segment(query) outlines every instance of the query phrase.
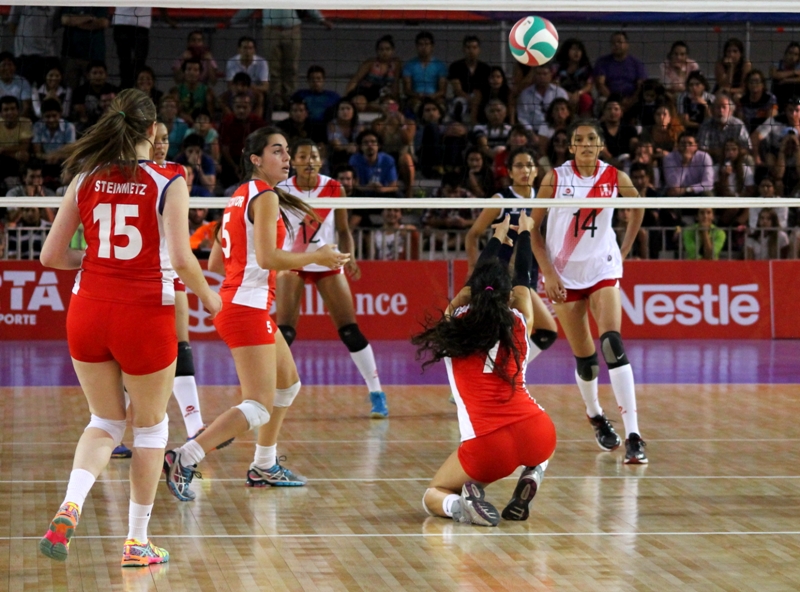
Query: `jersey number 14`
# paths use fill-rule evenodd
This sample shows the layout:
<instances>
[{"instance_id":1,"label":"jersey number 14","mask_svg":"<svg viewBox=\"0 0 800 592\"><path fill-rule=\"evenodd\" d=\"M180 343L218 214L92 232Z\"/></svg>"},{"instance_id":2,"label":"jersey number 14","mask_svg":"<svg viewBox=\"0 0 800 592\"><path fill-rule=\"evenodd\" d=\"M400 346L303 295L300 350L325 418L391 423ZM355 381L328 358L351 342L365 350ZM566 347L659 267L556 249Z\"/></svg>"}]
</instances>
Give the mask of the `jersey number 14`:
<instances>
[{"instance_id":1,"label":"jersey number 14","mask_svg":"<svg viewBox=\"0 0 800 592\"><path fill-rule=\"evenodd\" d=\"M572 216L575 218L574 225L574 237L578 237L587 231L591 232L590 237L594 238L597 228L596 221L596 217L598 213L597 209L586 210L586 208L575 212ZM586 213L585 217L581 221L581 214Z\"/></svg>"}]
</instances>

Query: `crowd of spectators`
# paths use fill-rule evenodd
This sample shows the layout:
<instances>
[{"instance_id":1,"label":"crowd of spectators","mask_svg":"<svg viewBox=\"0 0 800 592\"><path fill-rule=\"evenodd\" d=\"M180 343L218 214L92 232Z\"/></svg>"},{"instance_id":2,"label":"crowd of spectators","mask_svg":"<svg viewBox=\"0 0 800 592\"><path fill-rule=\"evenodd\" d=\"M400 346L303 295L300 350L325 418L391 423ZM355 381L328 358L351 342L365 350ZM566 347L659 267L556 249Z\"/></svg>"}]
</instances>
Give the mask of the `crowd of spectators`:
<instances>
[{"instance_id":1,"label":"crowd of spectators","mask_svg":"<svg viewBox=\"0 0 800 592\"><path fill-rule=\"evenodd\" d=\"M325 68L313 64L305 73L306 84L298 89L299 25L304 18L332 27L317 11L263 10L262 46L250 35L239 38L235 55L218 61L200 30L189 33L185 50L171 62L172 81L158 81L148 62L152 9L79 7L14 6L8 21L15 51L0 53L0 190L3 195L56 195L69 182L60 175L65 148L97 121L120 88L135 87L151 95L170 136L169 158L187 166L193 196L229 195L241 178L240 154L247 134L274 121L293 140L309 137L320 145L325 162L323 172L340 179L351 196L397 196L490 197L509 184L505 159L511 149L525 145L537 151L538 179L570 158L566 129L577 116L599 118L605 137L604 160L629 173L643 196L796 196L800 190L800 44L792 42L767 74L751 67L740 39L728 39L712 73L702 73L685 42L674 41L658 68L650 68L631 53L626 32L612 33L608 54L592 59L580 39L563 40L552 63L534 68L514 63L509 72L481 60L481 40L473 34L463 38L463 58L448 64L437 58L435 37L426 30L415 35L416 56L398 56L392 35L377 39L374 57L353 61L353 74L341 95L328 87ZM679 256L690 258L771 258L789 253L791 228L800 223L795 211L715 208L696 210L649 209L634 257ZM353 228L414 231L466 229L477 214L465 209L411 213L355 211L350 218ZM6 209L0 224L46 226L52 219L52 210ZM109 80L105 43L107 27L113 27L121 80ZM56 26L64 29L62 48L56 52L51 33ZM245 21L255 11L239 11L233 21ZM617 213L619 228L624 228L628 213ZM160 18L175 26L162 9Z\"/></svg>"}]
</instances>

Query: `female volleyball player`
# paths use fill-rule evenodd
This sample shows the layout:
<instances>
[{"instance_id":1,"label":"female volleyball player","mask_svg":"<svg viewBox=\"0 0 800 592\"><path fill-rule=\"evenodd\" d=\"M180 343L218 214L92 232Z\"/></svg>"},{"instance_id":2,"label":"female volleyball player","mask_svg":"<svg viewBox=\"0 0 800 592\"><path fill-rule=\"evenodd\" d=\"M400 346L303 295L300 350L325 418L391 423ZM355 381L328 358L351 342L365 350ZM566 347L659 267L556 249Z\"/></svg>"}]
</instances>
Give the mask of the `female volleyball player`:
<instances>
[{"instance_id":1,"label":"female volleyball player","mask_svg":"<svg viewBox=\"0 0 800 592\"><path fill-rule=\"evenodd\" d=\"M604 414L597 397L598 358L590 329L588 315L590 311L598 327L603 357L608 367L612 388L623 419L626 436L625 464L644 464L648 462L639 430L633 373L620 336L622 314L618 281L622 274L622 261L631 250L643 220L643 209L632 210L621 249L617 244L613 227L613 208L551 209L548 216L546 241L539 230L547 210L541 207L534 212L533 248L544 275L546 292L553 304L577 362L576 380L599 446L605 450L614 450L622 443ZM567 132L573 159L544 175L538 198L587 198L640 197L627 174L597 159L604 146L602 129L595 120L582 120L572 124Z\"/></svg>"},{"instance_id":2,"label":"female volleyball player","mask_svg":"<svg viewBox=\"0 0 800 592\"><path fill-rule=\"evenodd\" d=\"M191 251L187 223L189 193L182 176L155 166L150 159L156 132L156 110L152 101L141 91L130 89L121 92L98 122L73 147L64 167L76 175L68 188L41 254L42 265L62 269L79 269L67 316L68 343L75 370L91 410L91 419L78 443L64 502L38 546L43 554L64 561L85 499L126 429L126 413L122 385L127 386L133 419L133 452L130 474L129 533L123 549L122 566L144 566L169 560L168 552L153 545L146 535L168 435L167 405L175 373L177 345L175 326L173 273L162 270L167 259L184 282L196 293L213 317L221 310L221 298L209 288ZM82 222L87 246L85 252L69 248L70 240Z\"/></svg>"},{"instance_id":3,"label":"female volleyball player","mask_svg":"<svg viewBox=\"0 0 800 592\"><path fill-rule=\"evenodd\" d=\"M528 147L519 147L510 152L507 161L507 166L512 183L509 187L492 196L493 198L518 199L531 199L535 197L533 183L537 175L535 153ZM535 332L531 335L528 362L536 358L540 353L553 345L557 338L557 326L548 309L537 293L538 273L538 266L535 258L531 258L530 288L534 312L533 328ZM467 233L466 248L470 271L472 270L478 257L480 239L492 224L501 222L506 215L510 215L512 227L516 225L519 214L523 209L519 207L485 208ZM500 258L509 264L513 249L510 245L505 245L500 252ZM509 232L509 237L514 240L517 234L512 228Z\"/></svg>"},{"instance_id":4,"label":"female volleyball player","mask_svg":"<svg viewBox=\"0 0 800 592\"><path fill-rule=\"evenodd\" d=\"M290 347L295 338L305 280L314 282L345 346L368 387L372 407L371 417L380 419L388 416L386 397L380 383L372 347L360 330L356 321L352 295L344 271L354 280L359 280L361 272L355 260L351 258L343 269L332 270L314 264L277 276L277 320L279 328ZM325 245L334 245L338 243L340 252L354 253L354 245L345 209L316 211L320 219L310 216L301 217L288 211L287 216L296 233L286 238L283 249L290 252L312 252ZM296 175L279 184L279 188L301 199L346 197L344 190L337 180L319 174L322 163L318 147L312 140L301 139L290 148L292 163Z\"/></svg>"},{"instance_id":5,"label":"female volleyball player","mask_svg":"<svg viewBox=\"0 0 800 592\"><path fill-rule=\"evenodd\" d=\"M529 506L541 482L546 465L555 448L556 440L555 428L549 417L528 393L524 378L529 337L534 315L530 289L532 258L530 239L531 220L523 209L519 214L517 244L513 281L509 276L507 264L495 258L507 238L510 215L495 227L495 233L481 256L466 286L454 300L441 320L412 339L418 347L418 356L431 354L424 367L444 358L458 410L461 445L444 463L431 482L423 498L423 507L430 514L452 518L456 521L486 526L497 526L500 517L496 508L484 499L483 486L508 476L520 465L526 465L511 500L502 513L504 520L526 520L529 514Z\"/></svg>"},{"instance_id":6,"label":"female volleyball player","mask_svg":"<svg viewBox=\"0 0 800 592\"><path fill-rule=\"evenodd\" d=\"M292 360L293 384L277 391L277 351L281 349L281 369L291 357L288 347L269 314L274 292L276 271L297 269L313 263L331 269L340 269L349 259L349 254L337 252L329 245L310 253L291 253L280 250L287 232L283 216L285 211L294 211L303 218L314 213L303 201L273 188L288 177L290 159L286 137L276 128L261 128L246 138L243 160L249 179L234 192L223 215L218 240L213 247L210 263L212 269L219 269L218 259L223 259L225 278L220 291L226 311L215 319L216 329L231 350L242 390L242 402L221 415L195 439L165 454L164 465L170 490L180 501L191 501L195 494L188 488L196 472L195 468L209 450L249 429L259 428L259 447L247 478L248 485L301 485L306 482L280 465L272 452L283 417L299 391L300 383ZM260 445L272 435L272 445ZM290 233L303 231L290 228Z\"/></svg>"}]
</instances>

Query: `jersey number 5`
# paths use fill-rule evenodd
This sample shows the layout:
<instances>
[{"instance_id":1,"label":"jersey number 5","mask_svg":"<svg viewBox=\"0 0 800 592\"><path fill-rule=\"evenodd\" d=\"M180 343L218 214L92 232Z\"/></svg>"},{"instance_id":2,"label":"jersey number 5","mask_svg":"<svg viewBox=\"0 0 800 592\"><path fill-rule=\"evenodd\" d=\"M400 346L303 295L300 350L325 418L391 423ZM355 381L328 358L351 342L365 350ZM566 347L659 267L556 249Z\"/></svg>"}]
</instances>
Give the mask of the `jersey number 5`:
<instances>
[{"instance_id":1,"label":"jersey number 5","mask_svg":"<svg viewBox=\"0 0 800 592\"><path fill-rule=\"evenodd\" d=\"M228 212L224 214L220 231L221 237L221 245L224 256L226 259L230 257L231 249L231 245L230 236L228 231L226 227L231 218L231 214L232 213Z\"/></svg>"},{"instance_id":2,"label":"jersey number 5","mask_svg":"<svg viewBox=\"0 0 800 592\"><path fill-rule=\"evenodd\" d=\"M142 236L138 228L125 222L130 218L138 218L140 207L136 204L117 204L113 217L114 236L128 236L128 243L125 247L113 245L113 258L120 260L130 260L139 255L142 249ZM99 239L98 258L112 258L111 234L112 224L112 204L104 203L96 206L93 211L93 221L99 225Z\"/></svg>"},{"instance_id":3,"label":"jersey number 5","mask_svg":"<svg viewBox=\"0 0 800 592\"><path fill-rule=\"evenodd\" d=\"M596 217L598 213L597 209L587 210L583 209L575 212L572 216L575 218L574 227L574 237L578 237L587 231L591 232L590 237L594 238L597 228L596 221ZM581 213L586 213L585 218L581 221Z\"/></svg>"}]
</instances>

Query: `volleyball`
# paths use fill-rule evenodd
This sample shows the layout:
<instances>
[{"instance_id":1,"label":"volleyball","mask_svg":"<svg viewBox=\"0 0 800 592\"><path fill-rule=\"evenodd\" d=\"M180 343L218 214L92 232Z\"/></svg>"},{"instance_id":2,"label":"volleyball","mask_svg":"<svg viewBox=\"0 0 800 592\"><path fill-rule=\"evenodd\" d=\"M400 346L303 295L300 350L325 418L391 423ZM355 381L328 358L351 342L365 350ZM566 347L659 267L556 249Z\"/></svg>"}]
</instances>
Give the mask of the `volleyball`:
<instances>
[{"instance_id":1,"label":"volleyball","mask_svg":"<svg viewBox=\"0 0 800 592\"><path fill-rule=\"evenodd\" d=\"M552 23L548 20L538 16L527 16L520 20L514 25L509 34L509 49L516 60L525 65L532 66L542 65L550 61L554 56L558 47L558 34Z\"/></svg>"}]
</instances>

